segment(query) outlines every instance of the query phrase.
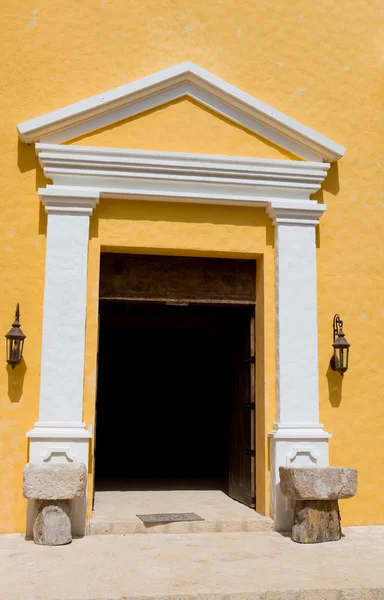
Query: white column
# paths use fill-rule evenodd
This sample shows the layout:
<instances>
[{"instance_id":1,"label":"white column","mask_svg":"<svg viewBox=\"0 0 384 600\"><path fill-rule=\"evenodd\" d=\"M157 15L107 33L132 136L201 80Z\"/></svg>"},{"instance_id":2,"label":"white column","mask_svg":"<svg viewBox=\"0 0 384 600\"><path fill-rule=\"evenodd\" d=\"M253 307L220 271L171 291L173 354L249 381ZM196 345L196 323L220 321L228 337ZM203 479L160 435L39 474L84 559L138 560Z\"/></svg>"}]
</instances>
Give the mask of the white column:
<instances>
[{"instance_id":1,"label":"white column","mask_svg":"<svg viewBox=\"0 0 384 600\"><path fill-rule=\"evenodd\" d=\"M279 487L279 466L328 466L328 440L330 436L319 422L318 359L317 292L316 249L316 225L326 207L313 202L300 202L274 201L268 209L275 227L275 267L277 362L277 419L271 436L271 512L276 524L276 529L282 531L291 529L292 523L292 504L281 494Z\"/></svg>"},{"instance_id":2,"label":"white column","mask_svg":"<svg viewBox=\"0 0 384 600\"><path fill-rule=\"evenodd\" d=\"M82 422L86 311L88 249L90 216L98 200L98 193L47 186L39 192L48 216L45 276L39 417L33 429L26 434L30 441L30 462L84 462L88 468L89 440L91 435ZM72 521L74 533L84 534L86 499L75 502Z\"/></svg>"}]
</instances>

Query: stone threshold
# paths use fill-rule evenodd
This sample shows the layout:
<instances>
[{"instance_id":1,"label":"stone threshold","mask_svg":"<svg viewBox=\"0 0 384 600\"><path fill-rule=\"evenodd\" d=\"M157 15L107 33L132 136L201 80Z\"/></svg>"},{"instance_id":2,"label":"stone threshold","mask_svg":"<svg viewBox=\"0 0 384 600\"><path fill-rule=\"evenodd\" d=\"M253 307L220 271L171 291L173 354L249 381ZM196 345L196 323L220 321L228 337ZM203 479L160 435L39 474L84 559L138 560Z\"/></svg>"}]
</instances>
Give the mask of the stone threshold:
<instances>
[{"instance_id":1,"label":"stone threshold","mask_svg":"<svg viewBox=\"0 0 384 600\"><path fill-rule=\"evenodd\" d=\"M87 524L87 535L155 533L166 534L211 533L232 533L274 531L274 521L270 518L259 514L254 510L230 498L220 490L174 490L170 491L96 491L93 517ZM136 515L153 513L195 513L204 520L173 522L145 523Z\"/></svg>"},{"instance_id":2,"label":"stone threshold","mask_svg":"<svg viewBox=\"0 0 384 600\"><path fill-rule=\"evenodd\" d=\"M94 518L89 521L87 525L87 535L110 535L143 534L177 534L184 533L188 534L195 533L232 533L251 532L274 531L275 528L273 519L255 513L255 518L244 520L211 520L187 522L180 522L149 524L145 524L138 519L138 521L113 519L113 520Z\"/></svg>"}]
</instances>

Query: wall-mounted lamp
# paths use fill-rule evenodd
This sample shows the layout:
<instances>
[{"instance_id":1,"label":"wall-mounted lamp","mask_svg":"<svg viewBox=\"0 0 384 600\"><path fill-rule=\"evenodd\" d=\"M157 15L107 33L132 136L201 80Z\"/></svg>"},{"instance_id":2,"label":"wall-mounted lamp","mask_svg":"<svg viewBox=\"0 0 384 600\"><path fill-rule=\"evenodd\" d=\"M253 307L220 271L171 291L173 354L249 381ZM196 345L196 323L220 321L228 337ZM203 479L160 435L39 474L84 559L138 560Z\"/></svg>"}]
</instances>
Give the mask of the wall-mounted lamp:
<instances>
[{"instance_id":1,"label":"wall-mounted lamp","mask_svg":"<svg viewBox=\"0 0 384 600\"><path fill-rule=\"evenodd\" d=\"M22 331L20 327L19 318L20 320L19 304L17 304L16 309L15 315L15 319L11 329L6 335L7 345L7 363L11 365L13 370L16 365L20 364L22 357L24 342L26 336Z\"/></svg>"},{"instance_id":2,"label":"wall-mounted lamp","mask_svg":"<svg viewBox=\"0 0 384 600\"><path fill-rule=\"evenodd\" d=\"M333 370L338 371L342 375L347 371L348 367L349 355L349 351L350 345L347 341L343 332L343 322L340 318L338 314L335 314L333 321L333 344L334 352L330 362L330 365Z\"/></svg>"}]
</instances>

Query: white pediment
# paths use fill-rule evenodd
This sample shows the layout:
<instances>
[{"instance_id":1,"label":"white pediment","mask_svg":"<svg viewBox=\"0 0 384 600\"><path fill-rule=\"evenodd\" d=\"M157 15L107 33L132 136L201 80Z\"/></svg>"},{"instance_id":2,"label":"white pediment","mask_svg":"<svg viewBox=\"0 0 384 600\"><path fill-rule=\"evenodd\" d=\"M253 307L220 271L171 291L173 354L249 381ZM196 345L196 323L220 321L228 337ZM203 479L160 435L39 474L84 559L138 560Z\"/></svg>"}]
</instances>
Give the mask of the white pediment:
<instances>
[{"instance_id":1,"label":"white pediment","mask_svg":"<svg viewBox=\"0 0 384 600\"><path fill-rule=\"evenodd\" d=\"M344 147L244 92L191 62L185 62L106 92L19 124L18 129L20 140L26 143L42 142L56 144L67 141L165 104L181 97L190 97L219 114L298 156L311 161L336 161L346 152Z\"/></svg>"}]
</instances>

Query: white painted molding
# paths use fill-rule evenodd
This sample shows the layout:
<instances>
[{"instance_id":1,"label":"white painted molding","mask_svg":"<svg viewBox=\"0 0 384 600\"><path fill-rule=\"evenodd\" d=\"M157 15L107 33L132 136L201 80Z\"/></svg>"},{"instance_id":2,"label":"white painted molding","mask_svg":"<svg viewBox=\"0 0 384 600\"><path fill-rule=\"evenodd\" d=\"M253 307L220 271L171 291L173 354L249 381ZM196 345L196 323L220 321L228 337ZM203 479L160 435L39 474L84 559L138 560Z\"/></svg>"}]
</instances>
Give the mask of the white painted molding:
<instances>
[{"instance_id":1,"label":"white painted molding","mask_svg":"<svg viewBox=\"0 0 384 600\"><path fill-rule=\"evenodd\" d=\"M99 193L94 190L90 190L79 188L74 188L68 187L64 190L53 186L48 186L45 188L39 188L39 194L40 198L46 210L47 214L57 214L77 216L91 216L94 208L99 201Z\"/></svg>"},{"instance_id":2,"label":"white painted molding","mask_svg":"<svg viewBox=\"0 0 384 600\"><path fill-rule=\"evenodd\" d=\"M305 438L309 440L328 439L333 436L323 429L323 424L317 423L291 423L287 424L283 423L274 423L274 430L267 435L276 440L301 440Z\"/></svg>"},{"instance_id":3,"label":"white painted molding","mask_svg":"<svg viewBox=\"0 0 384 600\"><path fill-rule=\"evenodd\" d=\"M68 438L81 440L80 439L89 440L92 436L90 432L85 429L85 423L68 424L59 422L55 423L51 423L48 425L43 422L34 422L34 428L26 433L28 438L45 439L63 439ZM81 403L81 411L83 407Z\"/></svg>"},{"instance_id":4,"label":"white painted molding","mask_svg":"<svg viewBox=\"0 0 384 600\"><path fill-rule=\"evenodd\" d=\"M77 454L73 454L71 448L68 446L63 446L59 448L54 446L46 449L45 451L41 453L41 458L42 462L50 462L54 458L60 457L64 462L75 462L77 458Z\"/></svg>"},{"instance_id":5,"label":"white painted molding","mask_svg":"<svg viewBox=\"0 0 384 600\"><path fill-rule=\"evenodd\" d=\"M307 160L334 162L344 155L345 148L219 78L191 62L187 62L166 69L122 86L22 123L17 126L20 140L27 143L42 141L57 143L69 140L165 104L175 99L186 96L192 98L216 112L295 154Z\"/></svg>"},{"instance_id":6,"label":"white painted molding","mask_svg":"<svg viewBox=\"0 0 384 600\"><path fill-rule=\"evenodd\" d=\"M319 422L317 297L316 238L315 228L325 209L324 205L314 203L311 210L299 203L293 204L279 200L271 202L267 209L275 227L275 267L277 371L276 375L277 391L277 422L269 436L271 440L271 512L277 531L288 531L292 526L292 505L280 492L279 466L328 466L328 444L330 436Z\"/></svg>"},{"instance_id":7,"label":"white painted molding","mask_svg":"<svg viewBox=\"0 0 384 600\"><path fill-rule=\"evenodd\" d=\"M83 410L86 308L89 229L90 215L100 196L80 188L68 188L64 192L54 189L40 191L40 196L48 214L44 298L42 348L39 407L39 421L35 423L34 428L26 434L29 439L30 462L58 462L76 460L88 466L90 433L82 422ZM71 517L73 532L82 536L85 531L86 501L85 497L72 502ZM29 517L27 529L30 534L31 521Z\"/></svg>"},{"instance_id":8,"label":"white painted molding","mask_svg":"<svg viewBox=\"0 0 384 600\"><path fill-rule=\"evenodd\" d=\"M320 458L320 454L310 446L304 446L298 447L294 446L292 449L291 453L287 455L287 459L286 466L290 466L294 461L299 454L307 453L313 460L313 462L317 462Z\"/></svg>"},{"instance_id":9,"label":"white painted molding","mask_svg":"<svg viewBox=\"0 0 384 600\"><path fill-rule=\"evenodd\" d=\"M294 206L291 202L289 208L284 201L272 201L268 207L267 212L271 218L274 225L291 225L314 226L318 224L320 218L326 209L326 205L315 203L317 204L311 203L311 206L305 207L298 203Z\"/></svg>"},{"instance_id":10,"label":"white painted molding","mask_svg":"<svg viewBox=\"0 0 384 600\"><path fill-rule=\"evenodd\" d=\"M89 432L84 432L83 413L83 391L85 336L89 224L90 214L99 197L72 188L64 194L51 190L42 190L40 194L48 212L43 320L43 334L40 387L39 421L28 437L49 437L89 437Z\"/></svg>"},{"instance_id":11,"label":"white painted molding","mask_svg":"<svg viewBox=\"0 0 384 600\"><path fill-rule=\"evenodd\" d=\"M273 207L273 215L279 213L280 219L290 200L290 210L304 211L303 215L317 219L326 207L309 200L310 196L319 190L329 168L329 163L259 159L210 155L127 150L93 147L72 146L38 143L36 150L44 175L54 183L38 191L48 211L65 210L66 205L74 207L74 200L77 196L76 207L91 211L97 197L113 197L118 198L220 204ZM49 198L49 204L44 200L45 196Z\"/></svg>"}]
</instances>

